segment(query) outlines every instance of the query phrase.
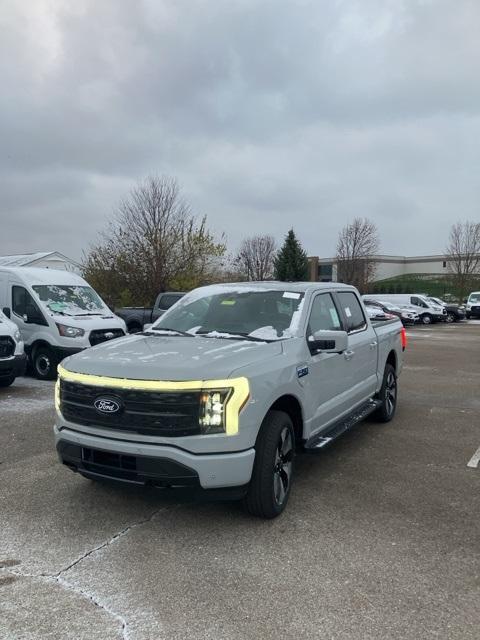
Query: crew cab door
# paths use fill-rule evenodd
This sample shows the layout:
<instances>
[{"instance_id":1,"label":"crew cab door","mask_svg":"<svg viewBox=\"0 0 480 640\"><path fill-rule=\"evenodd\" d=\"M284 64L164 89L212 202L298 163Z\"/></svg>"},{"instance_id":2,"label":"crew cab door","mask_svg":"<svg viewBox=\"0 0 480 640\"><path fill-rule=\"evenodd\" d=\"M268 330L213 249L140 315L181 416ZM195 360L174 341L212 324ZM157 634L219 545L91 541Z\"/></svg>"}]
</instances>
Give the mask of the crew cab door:
<instances>
[{"instance_id":1,"label":"crew cab door","mask_svg":"<svg viewBox=\"0 0 480 640\"><path fill-rule=\"evenodd\" d=\"M343 356L348 365L346 371L346 378L348 382L349 396L349 403L352 408L374 395L377 385L377 362L378 344L376 334L371 324L367 319L357 294L353 291L338 291L335 295L342 317L345 326L349 336L348 349Z\"/></svg>"},{"instance_id":2,"label":"crew cab door","mask_svg":"<svg viewBox=\"0 0 480 640\"><path fill-rule=\"evenodd\" d=\"M307 375L298 378L300 383L305 389L305 396L308 406L308 411L311 421L308 436L319 431L337 418L348 409L349 370L351 363L345 358L343 353L325 353L312 351L309 342L309 337L319 330L338 331L344 331L342 317L331 293L320 293L314 297L311 308L307 328L306 338L310 353L310 357L306 367L301 372L309 371Z\"/></svg>"}]
</instances>

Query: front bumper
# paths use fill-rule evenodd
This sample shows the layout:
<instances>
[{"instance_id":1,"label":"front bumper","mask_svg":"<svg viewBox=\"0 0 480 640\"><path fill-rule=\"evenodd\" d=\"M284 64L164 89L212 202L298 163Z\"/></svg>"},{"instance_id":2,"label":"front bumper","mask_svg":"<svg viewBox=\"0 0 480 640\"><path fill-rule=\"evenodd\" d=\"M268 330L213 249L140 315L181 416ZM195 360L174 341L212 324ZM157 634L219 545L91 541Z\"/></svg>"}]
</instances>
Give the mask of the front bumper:
<instances>
[{"instance_id":1,"label":"front bumper","mask_svg":"<svg viewBox=\"0 0 480 640\"><path fill-rule=\"evenodd\" d=\"M27 362L27 358L25 354L18 354L20 355L15 355L10 358L0 359L0 379L5 378L16 377L24 375L26 367Z\"/></svg>"},{"instance_id":2,"label":"front bumper","mask_svg":"<svg viewBox=\"0 0 480 640\"><path fill-rule=\"evenodd\" d=\"M57 451L61 462L70 468L88 477L105 478L130 483L163 487L196 487L204 489L235 488L242 488L250 482L255 454L255 449L232 453L194 454L173 446L141 443L89 435L69 428L59 428L55 425L54 430Z\"/></svg>"}]
</instances>

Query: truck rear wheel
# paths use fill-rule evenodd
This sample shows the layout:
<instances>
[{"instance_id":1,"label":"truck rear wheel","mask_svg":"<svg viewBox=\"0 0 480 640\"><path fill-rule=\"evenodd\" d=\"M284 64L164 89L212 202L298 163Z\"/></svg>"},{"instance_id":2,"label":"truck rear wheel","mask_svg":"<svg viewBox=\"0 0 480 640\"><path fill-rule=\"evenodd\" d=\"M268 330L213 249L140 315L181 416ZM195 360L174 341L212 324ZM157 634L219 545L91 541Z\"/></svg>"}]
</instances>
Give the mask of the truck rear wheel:
<instances>
[{"instance_id":1,"label":"truck rear wheel","mask_svg":"<svg viewBox=\"0 0 480 640\"><path fill-rule=\"evenodd\" d=\"M384 372L382 386L378 395L382 405L375 411L375 417L381 422L387 423L393 419L396 409L398 391L397 384L397 378L395 369L391 364L387 363Z\"/></svg>"},{"instance_id":2,"label":"truck rear wheel","mask_svg":"<svg viewBox=\"0 0 480 640\"><path fill-rule=\"evenodd\" d=\"M279 516L286 506L290 492L293 477L295 448L295 436L292 421L286 413L279 411L270 411L267 415L262 424L256 445L256 453L252 476L246 497L244 499L244 506L249 513L258 517L270 519Z\"/></svg>"}]
</instances>

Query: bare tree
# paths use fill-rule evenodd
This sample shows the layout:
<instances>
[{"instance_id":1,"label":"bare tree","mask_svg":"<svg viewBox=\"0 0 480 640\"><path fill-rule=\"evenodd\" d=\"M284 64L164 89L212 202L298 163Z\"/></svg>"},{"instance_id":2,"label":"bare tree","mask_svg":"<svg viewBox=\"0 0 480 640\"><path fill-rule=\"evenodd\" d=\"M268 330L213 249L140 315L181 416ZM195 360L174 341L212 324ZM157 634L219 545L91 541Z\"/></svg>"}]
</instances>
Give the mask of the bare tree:
<instances>
[{"instance_id":1,"label":"bare tree","mask_svg":"<svg viewBox=\"0 0 480 640\"><path fill-rule=\"evenodd\" d=\"M240 271L248 281L261 281L271 279L273 275L274 261L276 252L275 241L273 237L269 235L255 236L243 240L236 256L235 261Z\"/></svg>"},{"instance_id":2,"label":"bare tree","mask_svg":"<svg viewBox=\"0 0 480 640\"><path fill-rule=\"evenodd\" d=\"M106 230L102 235L100 243L90 249L83 261L84 274L109 300L143 304L150 304L158 293L168 288L189 289L209 281L213 267L226 250L222 237L218 243L206 227L206 218L196 218L182 197L177 183L174 178L152 176L137 185L115 210Z\"/></svg>"},{"instance_id":3,"label":"bare tree","mask_svg":"<svg viewBox=\"0 0 480 640\"><path fill-rule=\"evenodd\" d=\"M355 218L352 223L346 225L339 233L336 256L337 266L337 280L354 285L362 292L366 292L375 275L376 266L373 257L378 252L380 243L376 225L366 218Z\"/></svg>"},{"instance_id":4,"label":"bare tree","mask_svg":"<svg viewBox=\"0 0 480 640\"><path fill-rule=\"evenodd\" d=\"M480 222L466 221L453 224L450 231L449 240L446 250L447 266L458 294L460 300L463 300L474 280L480 276Z\"/></svg>"}]
</instances>

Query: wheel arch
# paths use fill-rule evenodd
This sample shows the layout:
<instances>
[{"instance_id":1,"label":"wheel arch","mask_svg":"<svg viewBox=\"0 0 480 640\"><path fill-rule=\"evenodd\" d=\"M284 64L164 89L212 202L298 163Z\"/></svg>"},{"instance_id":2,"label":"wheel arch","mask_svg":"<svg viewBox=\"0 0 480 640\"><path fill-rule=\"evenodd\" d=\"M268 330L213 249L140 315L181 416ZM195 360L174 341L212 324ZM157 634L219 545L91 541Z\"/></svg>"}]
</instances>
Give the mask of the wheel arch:
<instances>
[{"instance_id":1,"label":"wheel arch","mask_svg":"<svg viewBox=\"0 0 480 640\"><path fill-rule=\"evenodd\" d=\"M392 349L389 353L387 357L385 365L390 364L391 364L396 372L397 372L398 359L395 350Z\"/></svg>"},{"instance_id":2,"label":"wheel arch","mask_svg":"<svg viewBox=\"0 0 480 640\"><path fill-rule=\"evenodd\" d=\"M52 346L47 340L43 339L37 339L30 345L25 349L28 355L31 362L33 362L33 359L35 355L36 351L39 347L43 347L52 348Z\"/></svg>"},{"instance_id":3,"label":"wheel arch","mask_svg":"<svg viewBox=\"0 0 480 640\"><path fill-rule=\"evenodd\" d=\"M290 394L284 394L275 400L268 410L267 413L271 411L281 411L288 414L293 424L296 442L298 445L303 439L303 430L304 424L302 407L297 397Z\"/></svg>"}]
</instances>

